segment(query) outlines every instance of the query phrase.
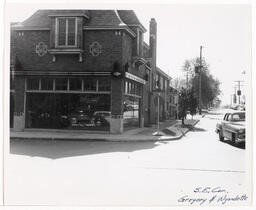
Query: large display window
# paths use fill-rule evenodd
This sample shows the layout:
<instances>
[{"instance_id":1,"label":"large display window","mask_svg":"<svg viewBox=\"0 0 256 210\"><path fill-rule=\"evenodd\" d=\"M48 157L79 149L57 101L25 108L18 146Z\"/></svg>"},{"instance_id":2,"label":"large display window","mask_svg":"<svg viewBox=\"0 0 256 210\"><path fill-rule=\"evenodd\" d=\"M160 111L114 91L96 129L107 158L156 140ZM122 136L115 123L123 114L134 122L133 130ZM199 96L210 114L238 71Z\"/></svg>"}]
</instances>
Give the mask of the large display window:
<instances>
[{"instance_id":1,"label":"large display window","mask_svg":"<svg viewBox=\"0 0 256 210\"><path fill-rule=\"evenodd\" d=\"M110 108L110 91L111 83L109 77L46 77L37 77L35 76L26 78L26 128L41 128L64 129L78 129L109 130L110 126L110 119L111 115Z\"/></svg>"},{"instance_id":2,"label":"large display window","mask_svg":"<svg viewBox=\"0 0 256 210\"><path fill-rule=\"evenodd\" d=\"M123 112L124 122L124 126L126 129L130 127L138 127L140 122L139 120L140 108L141 110L140 104L142 93L142 86L141 84L131 80L126 80L125 83L124 90L125 94L124 99L124 108Z\"/></svg>"},{"instance_id":3,"label":"large display window","mask_svg":"<svg viewBox=\"0 0 256 210\"><path fill-rule=\"evenodd\" d=\"M109 130L110 126L110 94L79 94L57 93L27 93L26 106L26 128L40 128L63 129L74 129L97 130Z\"/></svg>"}]
</instances>

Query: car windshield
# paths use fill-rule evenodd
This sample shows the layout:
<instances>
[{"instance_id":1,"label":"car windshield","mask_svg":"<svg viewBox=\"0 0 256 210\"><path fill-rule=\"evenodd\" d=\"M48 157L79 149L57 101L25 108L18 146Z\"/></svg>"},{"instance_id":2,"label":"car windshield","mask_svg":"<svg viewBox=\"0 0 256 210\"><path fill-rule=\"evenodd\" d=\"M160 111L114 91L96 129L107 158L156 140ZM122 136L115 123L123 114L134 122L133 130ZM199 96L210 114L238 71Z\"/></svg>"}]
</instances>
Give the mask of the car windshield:
<instances>
[{"instance_id":1,"label":"car windshield","mask_svg":"<svg viewBox=\"0 0 256 210\"><path fill-rule=\"evenodd\" d=\"M234 113L232 116L232 120L235 121L245 121L245 113Z\"/></svg>"}]
</instances>

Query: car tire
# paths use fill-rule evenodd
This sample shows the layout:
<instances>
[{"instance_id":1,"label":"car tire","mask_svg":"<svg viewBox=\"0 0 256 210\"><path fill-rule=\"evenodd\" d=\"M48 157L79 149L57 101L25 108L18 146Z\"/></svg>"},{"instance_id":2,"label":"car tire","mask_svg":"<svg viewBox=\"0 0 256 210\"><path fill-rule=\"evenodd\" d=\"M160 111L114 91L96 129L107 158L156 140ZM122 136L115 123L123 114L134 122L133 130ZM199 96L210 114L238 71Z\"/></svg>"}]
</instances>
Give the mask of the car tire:
<instances>
[{"instance_id":1,"label":"car tire","mask_svg":"<svg viewBox=\"0 0 256 210\"><path fill-rule=\"evenodd\" d=\"M219 139L220 141L224 141L224 139L221 129L218 133L219 135Z\"/></svg>"}]
</instances>

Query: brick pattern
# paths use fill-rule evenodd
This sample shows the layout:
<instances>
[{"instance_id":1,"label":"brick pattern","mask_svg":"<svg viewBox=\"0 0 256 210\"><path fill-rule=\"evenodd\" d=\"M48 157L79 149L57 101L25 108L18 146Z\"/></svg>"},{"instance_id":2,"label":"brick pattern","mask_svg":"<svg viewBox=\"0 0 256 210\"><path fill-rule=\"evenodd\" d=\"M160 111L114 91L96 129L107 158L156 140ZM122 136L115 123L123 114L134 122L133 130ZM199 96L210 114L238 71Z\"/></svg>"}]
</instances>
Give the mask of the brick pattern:
<instances>
[{"instance_id":1,"label":"brick pattern","mask_svg":"<svg viewBox=\"0 0 256 210\"><path fill-rule=\"evenodd\" d=\"M84 51L83 58L83 62L80 63L78 60L78 55L56 55L56 62L52 62L52 56L48 52L44 57L39 57L35 52L36 45L40 42L44 42L48 47L53 47L54 45L53 39L56 38L48 31L25 31L23 36L19 36L18 32L14 32L15 39L16 53L21 63L23 70L34 71L40 71L44 70L55 71L113 71L113 63L116 61L121 61L122 52L121 37L120 35L116 35L113 31L108 30L104 31L83 31L83 47ZM102 53L98 56L92 56L89 51L89 45L96 40L102 47Z\"/></svg>"}]
</instances>

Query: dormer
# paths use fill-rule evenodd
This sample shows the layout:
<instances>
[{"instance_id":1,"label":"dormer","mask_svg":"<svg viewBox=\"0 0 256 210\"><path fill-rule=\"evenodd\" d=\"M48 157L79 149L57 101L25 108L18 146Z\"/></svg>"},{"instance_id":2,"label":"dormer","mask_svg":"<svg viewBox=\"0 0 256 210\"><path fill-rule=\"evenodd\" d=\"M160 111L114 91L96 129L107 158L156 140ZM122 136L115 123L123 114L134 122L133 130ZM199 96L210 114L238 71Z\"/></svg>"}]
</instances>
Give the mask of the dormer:
<instances>
[{"instance_id":1,"label":"dormer","mask_svg":"<svg viewBox=\"0 0 256 210\"><path fill-rule=\"evenodd\" d=\"M83 62L83 55L82 57L84 51L83 46L83 28L84 22L90 17L86 13L86 11L76 10L53 10L48 16L50 19L50 48L48 52L53 55L53 61L56 62L56 55L67 54L77 54L79 62Z\"/></svg>"}]
</instances>

